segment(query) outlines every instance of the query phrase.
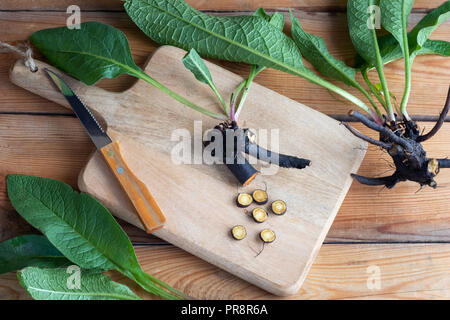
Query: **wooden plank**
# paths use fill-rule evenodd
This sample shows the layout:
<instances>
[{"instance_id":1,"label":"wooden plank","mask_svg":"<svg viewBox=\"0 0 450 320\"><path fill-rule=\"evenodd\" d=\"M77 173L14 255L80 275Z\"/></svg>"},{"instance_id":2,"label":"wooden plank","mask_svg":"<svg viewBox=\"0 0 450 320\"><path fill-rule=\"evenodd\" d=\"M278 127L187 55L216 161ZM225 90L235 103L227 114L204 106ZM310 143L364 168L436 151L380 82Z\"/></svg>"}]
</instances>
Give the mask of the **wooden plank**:
<instances>
[{"instance_id":1,"label":"wooden plank","mask_svg":"<svg viewBox=\"0 0 450 320\"><path fill-rule=\"evenodd\" d=\"M328 234L327 241L450 241L450 214L447 201L450 193L450 170L442 170L437 179L440 186L435 190L427 188L415 194L419 185L412 183L402 183L393 189L380 191L381 187L367 187L354 182ZM62 180L76 187L76 178L93 147L76 118L60 117L16 115L0 115L0 196L0 241L32 231L24 221L17 222L18 216L10 205L6 195L5 176L11 173L33 174ZM390 167L379 157L386 158L379 149L370 147L368 151L359 173L375 177ZM450 154L450 144L448 140L450 133L450 124L446 124L432 140L425 142L429 156L444 157ZM136 228L123 225L133 242L142 243L159 241ZM376 136L359 124L354 124L356 128L367 134ZM431 123L420 123L430 129Z\"/></svg>"},{"instance_id":2,"label":"wooden plank","mask_svg":"<svg viewBox=\"0 0 450 320\"><path fill-rule=\"evenodd\" d=\"M300 291L296 294L283 299L450 299L450 244L394 244L384 245L378 244L323 245ZM203 299L280 299L201 260L177 248L170 246L135 247L135 249L140 263L145 271L181 290L194 298ZM0 276L0 299L17 299L28 298L23 288L19 285L14 273ZM156 298L145 292L134 283L116 272L109 272L112 279L127 285L140 296L150 300Z\"/></svg>"},{"instance_id":3,"label":"wooden plank","mask_svg":"<svg viewBox=\"0 0 450 320\"><path fill-rule=\"evenodd\" d=\"M214 11L221 10L231 10L235 11L239 10L243 11L250 10L254 10L260 7L270 9L293 8L311 11L326 11L345 10L347 1L345 0L246 0L186 0L190 5L199 10L210 10ZM0 10L65 10L70 5L74 4L80 6L81 10L123 10L123 2L120 0L63 0L59 1L49 0L3 0ZM414 6L414 10L428 10L436 7L443 3L443 0L416 0Z\"/></svg>"},{"instance_id":4,"label":"wooden plank","mask_svg":"<svg viewBox=\"0 0 450 320\"><path fill-rule=\"evenodd\" d=\"M0 115L1 130L0 147L0 241L22 234L32 232L31 227L14 211L7 197L6 184L6 175L14 173L49 177L64 181L76 187L78 173L84 165L89 155L92 151L92 146L86 134L80 126L77 119L65 117L53 117Z\"/></svg>"},{"instance_id":5,"label":"wooden plank","mask_svg":"<svg viewBox=\"0 0 450 320\"><path fill-rule=\"evenodd\" d=\"M411 115L438 115L444 102L450 80L450 59L436 56L417 57L413 69L413 76L412 93L408 110ZM354 106L326 90L297 77L269 68L256 78L256 82L297 101L329 114L345 114ZM350 64L354 54L347 31L345 14L312 13L296 11L295 15L301 19L305 29L323 37L328 45L330 52ZM7 73L15 58L9 54L2 54L0 61L0 112L20 111L25 112L68 112L62 108L56 105L12 85L7 79ZM2 35L2 40L13 43L26 39L33 32L40 29L64 25L66 17L65 13L53 12L0 12L0 29L5 31ZM82 21L95 20L114 25L123 31L129 38L134 58L139 65L143 65L149 53L153 52L157 46L141 32L137 28L124 13L105 12L84 12ZM400 98L402 94L403 82L403 63L399 61L389 65L386 69L386 74L392 91ZM122 76L116 79L100 81L99 86L109 90L118 91L126 90L135 80L128 76ZM218 64L242 76L246 75L250 69L247 65L227 62L218 62ZM433 38L440 39L450 39L450 21L443 25L433 34ZM424 14L412 14L411 23L417 22ZM351 92L357 94L352 88Z\"/></svg>"}]
</instances>

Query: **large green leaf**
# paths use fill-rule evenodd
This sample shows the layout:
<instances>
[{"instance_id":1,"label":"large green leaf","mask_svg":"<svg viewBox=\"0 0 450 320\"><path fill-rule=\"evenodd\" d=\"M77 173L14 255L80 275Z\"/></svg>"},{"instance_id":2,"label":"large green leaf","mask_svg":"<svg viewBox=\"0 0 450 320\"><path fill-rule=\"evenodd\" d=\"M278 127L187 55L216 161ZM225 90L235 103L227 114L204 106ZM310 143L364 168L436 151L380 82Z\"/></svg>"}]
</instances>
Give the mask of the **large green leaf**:
<instances>
[{"instance_id":1,"label":"large green leaf","mask_svg":"<svg viewBox=\"0 0 450 320\"><path fill-rule=\"evenodd\" d=\"M82 23L80 29L69 29L66 27L47 29L38 31L32 34L30 38L31 42L57 67L65 71L89 85L91 85L103 78L113 78L123 74L133 74L133 71L138 72L142 70L134 63L126 36L119 30L111 26L97 22Z\"/></svg>"},{"instance_id":2,"label":"large green leaf","mask_svg":"<svg viewBox=\"0 0 450 320\"><path fill-rule=\"evenodd\" d=\"M377 38L375 26L369 27L369 24L374 18L369 10L371 6L379 6L379 0L349 0L347 6L347 12L349 31L352 42L357 51L366 61L372 65L377 65L378 55L379 57Z\"/></svg>"},{"instance_id":3,"label":"large green leaf","mask_svg":"<svg viewBox=\"0 0 450 320\"><path fill-rule=\"evenodd\" d=\"M4 241L0 243L0 274L11 272L30 266L43 267L56 267L74 264L66 258L42 235L23 235Z\"/></svg>"},{"instance_id":4,"label":"large green leaf","mask_svg":"<svg viewBox=\"0 0 450 320\"><path fill-rule=\"evenodd\" d=\"M336 80L341 81L350 86L359 86L355 79L356 70L348 66L342 61L337 59L330 54L323 39L321 37L305 32L301 25L299 20L293 16L292 11L291 14L292 28L291 30L293 39L301 51L304 57L322 74Z\"/></svg>"},{"instance_id":5,"label":"large green leaf","mask_svg":"<svg viewBox=\"0 0 450 320\"><path fill-rule=\"evenodd\" d=\"M182 0L125 0L125 9L131 18L141 30L158 43L173 45L188 50L194 48L202 57L215 58L265 66L289 72L303 68L301 55L292 40L281 31L263 18L256 16L213 16L202 13L194 9Z\"/></svg>"},{"instance_id":6,"label":"large green leaf","mask_svg":"<svg viewBox=\"0 0 450 320\"><path fill-rule=\"evenodd\" d=\"M410 38L410 43L411 47L415 50L419 50L423 46L430 36L434 30L441 25L445 21L450 18L450 1L447 1L426 15L411 31L409 36Z\"/></svg>"},{"instance_id":7,"label":"large green leaf","mask_svg":"<svg viewBox=\"0 0 450 320\"><path fill-rule=\"evenodd\" d=\"M28 267L18 272L18 278L20 283L33 298L37 300L141 300L141 298L135 294L126 286L113 281L108 277L96 271L81 269L80 275L79 288L68 287L69 278L71 274L67 272L67 268L43 269L35 267Z\"/></svg>"},{"instance_id":8,"label":"large green leaf","mask_svg":"<svg viewBox=\"0 0 450 320\"><path fill-rule=\"evenodd\" d=\"M304 78L312 82L322 86L343 96L363 109L369 111L368 107L360 100L342 89L326 81L304 66L302 62L302 57L294 42L280 30L265 19L258 16L216 16L205 14L194 9L182 0L125 0L125 10L138 27L153 40L161 44L168 44L188 50L193 48L203 57L220 59L237 62L241 62L281 70Z\"/></svg>"},{"instance_id":9,"label":"large green leaf","mask_svg":"<svg viewBox=\"0 0 450 320\"><path fill-rule=\"evenodd\" d=\"M436 54L447 56L445 53L446 44L441 42L435 42L439 40L427 40L423 42L425 38L427 39L435 29L450 17L450 1L448 1L426 15L411 31L408 35L408 39L410 50L410 55L412 59L417 55ZM401 46L392 35L388 34L378 38L378 41L383 62L385 64L395 61L403 57ZM369 64L358 54L355 59L355 68L364 69L370 69L376 66L372 64Z\"/></svg>"},{"instance_id":10,"label":"large green leaf","mask_svg":"<svg viewBox=\"0 0 450 320\"><path fill-rule=\"evenodd\" d=\"M99 269L104 270L115 269L134 280L143 285L144 289L167 298L175 298L158 287L147 277L140 267L131 243L127 235L105 207L90 195L76 192L67 184L52 179L21 175L7 175L7 187L8 195L13 206L25 220L44 234L52 244L70 260L82 268L89 269Z\"/></svg>"},{"instance_id":11,"label":"large green leaf","mask_svg":"<svg viewBox=\"0 0 450 320\"><path fill-rule=\"evenodd\" d=\"M408 19L414 3L414 0L380 0L381 18L381 22L383 27L392 34L392 36L396 39L403 51L408 42L408 38L406 29L408 25Z\"/></svg>"},{"instance_id":12,"label":"large green leaf","mask_svg":"<svg viewBox=\"0 0 450 320\"><path fill-rule=\"evenodd\" d=\"M155 80L144 72L134 63L126 36L119 30L111 26L97 22L85 22L80 25L80 29L70 29L63 27L40 30L32 34L30 39L37 48L49 59L52 64L90 86L102 78L113 78L123 74L129 74L145 81L159 89L178 101L197 111L214 118L223 120L227 119L224 115L215 113L199 106L179 95Z\"/></svg>"}]
</instances>

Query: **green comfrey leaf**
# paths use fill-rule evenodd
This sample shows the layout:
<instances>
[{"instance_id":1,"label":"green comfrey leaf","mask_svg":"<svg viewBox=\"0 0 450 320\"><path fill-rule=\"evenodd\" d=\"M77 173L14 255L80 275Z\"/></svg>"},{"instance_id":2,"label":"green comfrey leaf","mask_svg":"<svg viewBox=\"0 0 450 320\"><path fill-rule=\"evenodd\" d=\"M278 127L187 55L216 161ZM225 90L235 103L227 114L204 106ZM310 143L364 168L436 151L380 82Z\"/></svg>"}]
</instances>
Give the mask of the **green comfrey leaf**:
<instances>
[{"instance_id":1,"label":"green comfrey leaf","mask_svg":"<svg viewBox=\"0 0 450 320\"><path fill-rule=\"evenodd\" d=\"M159 280L151 278L141 269L129 238L109 212L103 205L90 195L76 192L68 185L62 182L51 179L22 175L7 175L7 191L12 204L21 216L34 227L40 230L57 249L68 259L82 268L106 270L115 269L138 283L148 291L166 298L176 298L175 296L160 288L155 284L162 285ZM164 284L166 288L175 290Z\"/></svg>"},{"instance_id":2,"label":"green comfrey leaf","mask_svg":"<svg viewBox=\"0 0 450 320\"><path fill-rule=\"evenodd\" d=\"M347 6L347 14L350 37L355 48L360 55L368 62L373 65L377 65L378 55L378 46L375 25L369 28L369 24L373 18L372 14L369 10L371 6L379 6L379 0L349 0Z\"/></svg>"},{"instance_id":3,"label":"green comfrey leaf","mask_svg":"<svg viewBox=\"0 0 450 320\"><path fill-rule=\"evenodd\" d=\"M216 87L213 81L212 77L208 68L202 59L195 50L196 49L192 49L183 57L182 61L185 67L193 73L196 79L203 83L207 84L213 91L215 93L226 113L226 114L230 114L229 113L228 109L224 101Z\"/></svg>"},{"instance_id":4,"label":"green comfrey leaf","mask_svg":"<svg viewBox=\"0 0 450 320\"><path fill-rule=\"evenodd\" d=\"M202 59L195 50L196 49L192 49L183 57L182 61L186 68L190 70L194 75L196 79L204 83L209 85L211 88L215 88L210 72L206 65Z\"/></svg>"},{"instance_id":5,"label":"green comfrey leaf","mask_svg":"<svg viewBox=\"0 0 450 320\"><path fill-rule=\"evenodd\" d=\"M97 22L89 22L81 24L80 29L69 29L65 27L41 30L34 33L30 36L30 40L52 63L52 64L79 79L88 85L92 85L102 78L114 78L122 74L133 74L142 70L134 63L126 36L119 30L111 26Z\"/></svg>"},{"instance_id":6,"label":"green comfrey leaf","mask_svg":"<svg viewBox=\"0 0 450 320\"><path fill-rule=\"evenodd\" d=\"M408 19L414 3L414 0L380 0L381 18L381 22L384 28L389 31L399 44L404 58L405 68L405 87L400 109L402 115L407 117L406 109L411 89L411 62L407 29L408 23Z\"/></svg>"},{"instance_id":7,"label":"green comfrey leaf","mask_svg":"<svg viewBox=\"0 0 450 320\"><path fill-rule=\"evenodd\" d=\"M387 64L392 61L397 60L403 57L403 54L400 46L396 39L390 34L386 34L378 37L378 41L380 52L383 62L383 64ZM360 54L355 55L354 68L362 70L369 70L375 67L367 62Z\"/></svg>"},{"instance_id":8,"label":"green comfrey leaf","mask_svg":"<svg viewBox=\"0 0 450 320\"><path fill-rule=\"evenodd\" d=\"M407 44L408 40L407 33L406 29L408 24L408 19L414 3L414 0L380 0L381 22L383 27L392 34L392 36L396 39L403 51L404 51L405 47L405 43Z\"/></svg>"},{"instance_id":9,"label":"green comfrey leaf","mask_svg":"<svg viewBox=\"0 0 450 320\"><path fill-rule=\"evenodd\" d=\"M355 69L348 66L342 61L335 58L330 54L323 39L321 37L305 32L302 27L299 20L293 16L292 11L291 14L292 28L291 30L293 39L305 58L322 74L331 78L345 83L350 86L357 86L358 84L355 79L356 73Z\"/></svg>"},{"instance_id":10,"label":"green comfrey leaf","mask_svg":"<svg viewBox=\"0 0 450 320\"><path fill-rule=\"evenodd\" d=\"M31 297L37 300L143 300L134 293L126 286L113 281L108 277L96 271L81 269L79 282L80 288L76 288L69 278L71 274L67 272L67 268L45 269L34 267L28 267L18 272L17 274L20 284L24 287Z\"/></svg>"},{"instance_id":11,"label":"green comfrey leaf","mask_svg":"<svg viewBox=\"0 0 450 320\"><path fill-rule=\"evenodd\" d=\"M188 50L193 48L203 57L220 59L236 62L240 62L277 69L302 77L314 83L322 86L346 98L369 113L369 108L359 99L342 89L321 78L303 65L301 55L294 42L281 31L264 19L256 16L216 16L205 14L194 9L182 0L125 0L124 6L127 13L134 22L145 34L158 43L171 45Z\"/></svg>"},{"instance_id":12,"label":"green comfrey leaf","mask_svg":"<svg viewBox=\"0 0 450 320\"><path fill-rule=\"evenodd\" d=\"M450 42L445 41L441 40L427 40L420 50L416 51L417 56L418 55L435 54L440 55L445 57L449 57L450 55Z\"/></svg>"},{"instance_id":13,"label":"green comfrey leaf","mask_svg":"<svg viewBox=\"0 0 450 320\"><path fill-rule=\"evenodd\" d=\"M450 18L450 1L448 1L426 15L408 34L408 39L410 50L410 56L412 59L416 56L420 55L435 54L446 56L448 56L445 51L446 45L436 41L440 40L426 40L437 27ZM388 34L378 38L378 41L383 62L385 64L395 61L403 57L401 46L392 35ZM363 70L370 70L376 66L372 64L368 64L359 54L355 58L355 62L354 67Z\"/></svg>"},{"instance_id":14,"label":"green comfrey leaf","mask_svg":"<svg viewBox=\"0 0 450 320\"><path fill-rule=\"evenodd\" d=\"M102 78L113 78L123 74L128 74L143 80L159 89L178 101L195 110L211 117L222 120L227 118L223 115L212 112L197 105L172 91L148 75L134 63L126 36L119 30L111 26L97 22L85 22L80 25L80 29L70 29L63 27L40 30L31 35L30 40L49 60L52 64L88 85L92 85Z\"/></svg>"},{"instance_id":15,"label":"green comfrey leaf","mask_svg":"<svg viewBox=\"0 0 450 320\"><path fill-rule=\"evenodd\" d=\"M409 35L410 40L410 44L413 50L419 50L423 46L430 36L434 30L441 25L445 21L450 18L450 1L447 1L426 15L411 31Z\"/></svg>"},{"instance_id":16,"label":"green comfrey leaf","mask_svg":"<svg viewBox=\"0 0 450 320\"><path fill-rule=\"evenodd\" d=\"M49 268L72 265L73 263L62 255L62 253L58 250L42 235L23 235L4 241L0 243L0 274L11 272L30 266L43 267L51 267Z\"/></svg>"},{"instance_id":17,"label":"green comfrey leaf","mask_svg":"<svg viewBox=\"0 0 450 320\"><path fill-rule=\"evenodd\" d=\"M352 42L357 51L370 65L374 65L376 67L383 89L385 103L381 103L386 110L391 120L395 119L391 101L389 94L389 90L383 69L383 61L380 52L376 31L376 27L375 23L371 23L374 19L374 13L376 21L376 8L379 8L379 0L348 0L347 5L347 12L349 31Z\"/></svg>"},{"instance_id":18,"label":"green comfrey leaf","mask_svg":"<svg viewBox=\"0 0 450 320\"><path fill-rule=\"evenodd\" d=\"M202 57L222 59L230 61L247 63L271 67L289 72L303 67L301 55L292 40L281 31L265 20L257 16L214 16L205 14L194 9L182 0L126 0L124 5L127 13L140 29L157 43L173 45L188 50L194 48Z\"/></svg>"}]
</instances>

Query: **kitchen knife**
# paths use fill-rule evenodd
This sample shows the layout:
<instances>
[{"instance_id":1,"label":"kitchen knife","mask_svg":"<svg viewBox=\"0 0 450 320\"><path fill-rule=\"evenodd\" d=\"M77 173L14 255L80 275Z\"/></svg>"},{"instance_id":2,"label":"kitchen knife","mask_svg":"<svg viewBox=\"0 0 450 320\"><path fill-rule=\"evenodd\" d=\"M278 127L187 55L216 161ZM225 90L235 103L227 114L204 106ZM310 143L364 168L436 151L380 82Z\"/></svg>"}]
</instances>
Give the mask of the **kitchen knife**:
<instances>
[{"instance_id":1,"label":"kitchen knife","mask_svg":"<svg viewBox=\"0 0 450 320\"><path fill-rule=\"evenodd\" d=\"M134 206L143 225L148 234L160 228L164 225L165 217L154 199L144 184L133 173L128 166L122 153L119 141L112 141L111 139L101 127L91 112L61 77L49 69L45 69L50 78L65 97L71 107L85 128L96 147L102 154L108 165L131 201Z\"/></svg>"}]
</instances>

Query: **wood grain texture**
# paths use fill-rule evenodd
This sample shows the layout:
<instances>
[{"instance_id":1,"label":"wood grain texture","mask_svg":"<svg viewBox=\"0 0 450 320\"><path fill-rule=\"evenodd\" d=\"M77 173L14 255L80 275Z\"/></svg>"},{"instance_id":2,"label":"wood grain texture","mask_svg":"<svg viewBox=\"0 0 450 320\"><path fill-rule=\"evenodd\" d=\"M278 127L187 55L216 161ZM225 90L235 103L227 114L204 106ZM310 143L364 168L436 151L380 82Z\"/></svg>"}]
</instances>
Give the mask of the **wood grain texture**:
<instances>
[{"instance_id":1,"label":"wood grain texture","mask_svg":"<svg viewBox=\"0 0 450 320\"><path fill-rule=\"evenodd\" d=\"M131 169L146 185L155 198L167 219L165 226L153 234L276 294L289 295L298 289L339 208L351 183L350 172L357 170L364 156L365 143L353 136L335 120L256 84L252 88L240 119L250 128L279 131L279 149L284 153L298 155L307 154L315 169L286 170L270 167L263 168L259 177L268 183L273 199L281 198L289 204L290 214L282 219L273 219L266 224L278 233L276 241L260 257L258 262L253 258L261 244L257 236L262 226L248 224L248 217L235 204L236 182L225 166L198 164L181 164L172 158L174 148L180 144L180 129L192 137L218 125L217 121L187 108L160 91L140 81L123 93L110 93L95 87L88 87L72 79L66 79L90 108L104 119L114 140L120 141L125 159ZM217 108L214 97L202 83L194 80L194 76L184 66L181 61L186 52L166 45L154 53L145 69L163 84L199 105L206 105L211 111ZM119 185L102 158L97 153L80 175L79 188L97 198L117 216L137 226L141 226L134 209L126 199ZM40 70L31 75L20 62L11 71L10 78L14 83L51 100L68 105L62 95L53 88L43 70L46 66L37 63ZM208 62L208 68L226 102L242 78ZM249 233L248 246L242 247L229 239L229 231L234 224L245 224ZM279 273L279 267L273 261L283 261L285 268L293 273ZM320 142L321 138L331 143L325 149ZM277 114L267 114L276 104ZM202 142L189 140L189 145L199 143L201 148ZM258 268L259 263L265 263L266 268ZM197 129L196 121L203 121ZM146 147L134 144L138 141ZM112 129L119 134L112 135ZM341 157L336 161L337 153Z\"/></svg>"},{"instance_id":2,"label":"wood grain texture","mask_svg":"<svg viewBox=\"0 0 450 320\"><path fill-rule=\"evenodd\" d=\"M92 150L91 144L76 119L64 117L48 117L30 116L0 115L1 130L0 147L0 241L22 234L33 232L32 228L14 211L7 197L6 186L6 175L12 173L45 176L65 181L73 186L76 184L78 174Z\"/></svg>"},{"instance_id":3,"label":"wood grain texture","mask_svg":"<svg viewBox=\"0 0 450 320\"><path fill-rule=\"evenodd\" d=\"M448 272L440 272L438 268L448 268L449 262L447 245L359 245L345 244L346 250L332 251L330 245L323 246L299 294L290 298L296 299L313 298L326 298L449 299ZM450 241L450 215L447 204L450 174L443 170L437 179L441 187L434 191L426 189L416 194L417 186L411 183L400 184L394 190L377 192L354 182L325 241L400 241ZM57 178L75 186L77 174L93 147L76 119L64 117L57 121L53 117L24 115L0 115L0 241L24 233L34 232L11 207L5 193L5 174L18 172ZM134 58L139 65L143 65L149 53L155 51L156 45L139 32L123 12L90 12L86 10L123 10L119 0L60 0L2 0L0 6L1 40L14 44L25 39L34 31L44 28L64 25L67 16L64 12L69 3L81 5L83 21L96 20L111 24L121 29L129 38ZM177 287L181 286L198 297L217 298L273 298L267 293L176 248L164 246L153 248L137 248L139 259L146 261L145 270L155 274ZM350 63L354 53L349 41L344 14L320 12L326 10L343 12L346 0L280 0L246 1L188 0L194 7L204 10L253 10L262 5L268 9L295 7L305 12L295 11L307 30L324 37L332 53ZM411 114L438 114L443 103L450 77L448 59L437 57L421 57L414 63L413 98L409 107ZM330 114L346 113L351 106L337 100L326 91L304 81L274 70L266 70L255 81L280 93ZM7 80L9 69L16 59L13 55L0 53L0 112L71 113L55 104L13 85ZM0 275L0 299L30 299L19 285L15 274ZM360 170L360 174L377 175L388 169L388 163L381 169L381 151L370 147ZM365 267L383 262L382 273L388 277L382 283L382 291L370 291L363 285L367 278ZM429 155L449 155L449 128L446 124L440 133L426 144ZM162 241L126 223L121 224L135 243L161 243ZM387 77L392 89L401 92L403 63L394 63L387 68ZM131 77L123 76L116 79L101 81L98 85L109 90L121 91L129 87L134 81ZM412 20L417 21L423 15L417 12L430 10L445 1L416 0ZM249 69L245 65L220 62L222 66L244 77ZM432 37L450 40L450 25L448 21ZM2 12L2 10L56 10L62 12ZM134 289L139 289L118 274L113 274L113 278L129 285ZM356 123L358 129L367 134L372 134ZM68 140L75 146L67 147ZM246 11L232 14L250 14ZM69 128L60 133L60 127ZM55 125L59 120L63 125Z\"/></svg>"},{"instance_id":4,"label":"wood grain texture","mask_svg":"<svg viewBox=\"0 0 450 320\"><path fill-rule=\"evenodd\" d=\"M410 115L438 115L444 103L450 81L450 59L436 56L417 57L413 66L413 73L412 92L408 109ZM310 106L319 111L329 114L345 114L355 106L339 97L320 87L300 78L273 69L269 69L258 75L255 81L260 84L292 99ZM331 53L351 65L354 53L348 33L345 14L313 13L294 11L295 15L301 20L305 29L324 38ZM8 70L17 58L10 54L1 54L0 65L0 112L68 112L54 104L14 86L7 79ZM60 26L65 24L66 14L57 12L0 12L0 29L5 31L2 35L2 40L13 43L27 39L32 32L45 28ZM84 12L83 21L95 20L111 24L124 32L129 39L134 59L138 65L143 66L149 54L154 51L157 45L147 38L131 21L125 13L105 12ZM399 61L386 66L386 74L391 90L400 98L404 82L403 77L403 62ZM99 81L98 86L115 92L124 90L130 87L135 80L129 76L121 76L116 79ZM229 70L242 76L248 75L249 66L242 64L214 61ZM446 22L432 34L432 38L450 40L450 22ZM411 18L411 24L416 23L424 14L413 14ZM355 90L351 89L349 91L362 98ZM371 77L376 83L375 74L371 72ZM240 11L232 14L249 14Z\"/></svg>"},{"instance_id":5,"label":"wood grain texture","mask_svg":"<svg viewBox=\"0 0 450 320\"><path fill-rule=\"evenodd\" d=\"M450 244L414 244L406 245L389 244L383 245L377 244L348 245L323 245L300 291L287 299L450 299ZM135 247L138 259L144 270L191 296L198 299L279 299L279 297L272 295L173 246ZM0 299L24 299L28 297L23 288L21 288L14 273L0 275ZM134 283L116 272L109 272L112 279L127 285L140 296L150 300L156 298L141 289ZM379 272L380 287L368 287L367 282L375 276Z\"/></svg>"},{"instance_id":6,"label":"wood grain texture","mask_svg":"<svg viewBox=\"0 0 450 320\"><path fill-rule=\"evenodd\" d=\"M249 0L245 1L239 0L187 0L185 1L198 10L210 10L214 11L221 10L231 10L235 11L240 10L255 10L260 7L270 9L293 8L311 11L326 11L345 10L347 1L345 0ZM0 10L61 10L65 11L68 6L73 4L80 6L81 10L123 10L123 4L122 0L59 0L3 0L1 5ZM445 1L442 0L416 0L414 6L414 10L424 10L436 7Z\"/></svg>"},{"instance_id":7,"label":"wood grain texture","mask_svg":"<svg viewBox=\"0 0 450 320\"><path fill-rule=\"evenodd\" d=\"M421 190L418 184L411 182L401 182L391 191L381 187L370 187L354 182L328 235L328 241L425 241L449 241L450 229L450 212L448 206L448 200L450 196L450 169L442 169L436 179L438 183L438 189L426 188ZM370 147L359 174L374 177L389 175L393 173L391 158L379 148ZM436 136L423 144L428 156L432 158L445 158L450 156L450 144L448 140L450 136L450 124L446 124ZM357 129L376 139L376 134L366 129L360 124L354 124ZM419 123L420 127L428 131L433 127L433 123Z\"/></svg>"},{"instance_id":8,"label":"wood grain texture","mask_svg":"<svg viewBox=\"0 0 450 320\"><path fill-rule=\"evenodd\" d=\"M435 191L427 188L416 194L419 186L411 182L398 184L393 190L366 187L354 182L335 219L325 241L351 242L356 241L397 241L401 242L416 241L443 241L450 242L450 213L447 206L450 190L450 170L442 170L437 179L439 186ZM59 179L75 187L78 174L94 147L76 118L23 115L0 115L0 190L0 241L32 231L30 227L21 219L11 206L6 194L5 178L8 173L22 173ZM389 165L383 159L387 157L378 148L369 147L359 173L371 176L377 176L389 169ZM429 155L443 157L450 155L450 124L445 124L439 133L432 139L426 142L426 149ZM143 231L126 223L122 225L134 243L160 243L164 241L148 235ZM374 133L358 124L352 124L366 134L375 137ZM431 128L433 123L420 123L421 127Z\"/></svg>"}]
</instances>

